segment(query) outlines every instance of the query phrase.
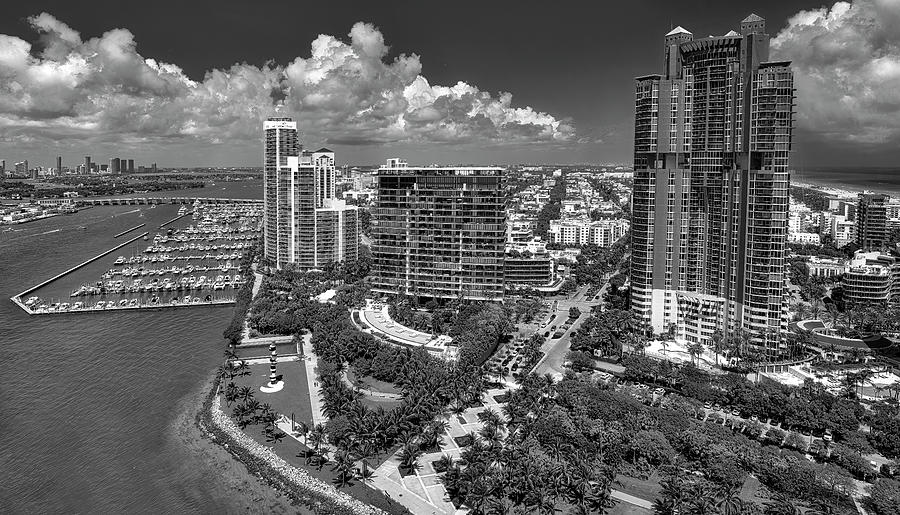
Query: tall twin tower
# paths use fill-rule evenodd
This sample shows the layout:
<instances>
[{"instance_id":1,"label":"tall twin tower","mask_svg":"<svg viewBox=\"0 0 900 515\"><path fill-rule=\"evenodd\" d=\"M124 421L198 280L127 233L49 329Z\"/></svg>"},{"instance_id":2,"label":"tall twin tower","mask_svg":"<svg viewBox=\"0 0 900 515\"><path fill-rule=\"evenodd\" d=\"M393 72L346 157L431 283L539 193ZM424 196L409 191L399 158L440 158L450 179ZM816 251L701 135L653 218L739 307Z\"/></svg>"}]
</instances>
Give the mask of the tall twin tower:
<instances>
[{"instance_id":1,"label":"tall twin tower","mask_svg":"<svg viewBox=\"0 0 900 515\"><path fill-rule=\"evenodd\" d=\"M296 123L289 118L270 118L264 122L264 255L271 265L280 268L291 265L304 270L321 269L330 263L357 259L360 235L358 209L335 197L336 168L334 152L324 148L314 152L302 151Z\"/></svg>"},{"instance_id":2,"label":"tall twin tower","mask_svg":"<svg viewBox=\"0 0 900 515\"><path fill-rule=\"evenodd\" d=\"M633 311L655 334L673 330L684 341L707 343L717 328L730 335L748 334L754 346L773 357L781 351L781 333L786 327L784 252L787 228L789 187L788 167L794 116L794 86L790 62L769 62L769 39L763 18L752 14L741 22L740 31L698 39L680 26L665 36L663 73L636 78L631 285Z\"/></svg>"}]
</instances>

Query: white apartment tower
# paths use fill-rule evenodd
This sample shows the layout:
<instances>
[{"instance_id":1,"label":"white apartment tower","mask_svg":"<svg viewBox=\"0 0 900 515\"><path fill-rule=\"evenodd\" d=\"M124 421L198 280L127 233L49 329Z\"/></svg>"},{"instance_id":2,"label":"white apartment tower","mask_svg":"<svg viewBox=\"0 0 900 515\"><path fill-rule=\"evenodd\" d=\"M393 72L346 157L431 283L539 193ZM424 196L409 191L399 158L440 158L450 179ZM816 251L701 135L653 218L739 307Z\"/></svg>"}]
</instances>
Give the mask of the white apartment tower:
<instances>
[{"instance_id":1,"label":"white apartment tower","mask_svg":"<svg viewBox=\"0 0 900 515\"><path fill-rule=\"evenodd\" d=\"M265 147L264 152L264 255L274 267L281 268L292 265L305 269L318 269L330 263L358 258L359 236L358 208L335 198L335 157L332 151L324 149L314 152L302 151L295 122L289 118L270 118L264 122Z\"/></svg>"}]
</instances>

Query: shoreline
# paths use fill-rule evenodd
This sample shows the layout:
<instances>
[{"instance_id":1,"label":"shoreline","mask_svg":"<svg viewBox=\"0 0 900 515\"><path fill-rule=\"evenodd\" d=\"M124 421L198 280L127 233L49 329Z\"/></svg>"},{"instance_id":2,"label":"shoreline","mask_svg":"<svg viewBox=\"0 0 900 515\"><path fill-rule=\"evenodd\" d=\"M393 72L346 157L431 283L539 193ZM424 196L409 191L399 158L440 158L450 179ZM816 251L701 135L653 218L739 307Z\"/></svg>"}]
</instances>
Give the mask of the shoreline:
<instances>
[{"instance_id":1,"label":"shoreline","mask_svg":"<svg viewBox=\"0 0 900 515\"><path fill-rule=\"evenodd\" d=\"M195 435L209 447L214 447L219 458L220 468L222 458L231 464L232 471L239 469L237 476L225 477L226 481L237 479L246 486L248 496L254 496L252 508L248 501L247 510L260 509L259 501L265 501L270 505L261 512L273 513L280 509L285 513L369 514L378 515L386 513L336 489L331 485L314 478L301 468L293 467L265 446L257 443L234 425L225 413L218 409L219 399L218 394L219 378L215 371L205 381L199 393L192 398L193 417L187 417Z\"/></svg>"},{"instance_id":2,"label":"shoreline","mask_svg":"<svg viewBox=\"0 0 900 515\"><path fill-rule=\"evenodd\" d=\"M249 470L241 460L237 459L225 448L206 434L199 424L209 398L210 392L214 392L216 387L216 372L212 371L207 378L182 401L184 405L171 426L174 439L199 461L204 474L208 474L223 497L228 497L230 502L239 501L229 511L233 513L313 514L314 512L296 503Z\"/></svg>"}]
</instances>

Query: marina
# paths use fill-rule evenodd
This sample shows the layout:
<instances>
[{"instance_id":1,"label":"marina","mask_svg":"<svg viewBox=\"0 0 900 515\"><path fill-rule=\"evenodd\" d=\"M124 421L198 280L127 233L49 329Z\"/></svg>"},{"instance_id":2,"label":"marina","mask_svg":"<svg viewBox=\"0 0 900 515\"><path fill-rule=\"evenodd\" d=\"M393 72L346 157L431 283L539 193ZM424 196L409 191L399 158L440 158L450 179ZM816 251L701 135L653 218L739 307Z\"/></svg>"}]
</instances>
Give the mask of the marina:
<instances>
[{"instance_id":1,"label":"marina","mask_svg":"<svg viewBox=\"0 0 900 515\"><path fill-rule=\"evenodd\" d=\"M106 311L230 304L234 303L237 292L248 280L239 273L241 259L255 244L261 221L261 207L253 204L203 204L196 201L192 208L183 205L176 217L160 226L161 230L150 239L149 232L145 232L11 298L20 308L33 315ZM119 254L98 280L84 283L72 289L67 298L57 294L48 297L31 293L70 273L130 245L130 254ZM192 216L191 224L185 227L161 229L187 216ZM147 224L142 224L115 236L122 236ZM149 241L149 246L139 248L140 239Z\"/></svg>"}]
</instances>

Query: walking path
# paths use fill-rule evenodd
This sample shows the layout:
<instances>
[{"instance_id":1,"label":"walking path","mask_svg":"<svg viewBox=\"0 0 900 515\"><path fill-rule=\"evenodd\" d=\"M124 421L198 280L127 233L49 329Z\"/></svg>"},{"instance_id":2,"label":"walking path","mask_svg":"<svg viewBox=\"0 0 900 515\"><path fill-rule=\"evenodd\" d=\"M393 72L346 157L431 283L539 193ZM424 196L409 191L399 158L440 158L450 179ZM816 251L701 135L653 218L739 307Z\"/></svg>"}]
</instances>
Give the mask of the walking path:
<instances>
[{"instance_id":1,"label":"walking path","mask_svg":"<svg viewBox=\"0 0 900 515\"><path fill-rule=\"evenodd\" d=\"M630 494L613 489L610 495L615 500L627 503L649 510L654 510L653 505L650 501L630 495Z\"/></svg>"},{"instance_id":2,"label":"walking path","mask_svg":"<svg viewBox=\"0 0 900 515\"><path fill-rule=\"evenodd\" d=\"M322 410L324 402L324 397L318 385L318 378L317 369L318 359L313 349L311 341L312 335L309 331L303 335L303 357L310 396L310 401L312 414L313 426L320 424L324 424L327 420Z\"/></svg>"}]
</instances>

